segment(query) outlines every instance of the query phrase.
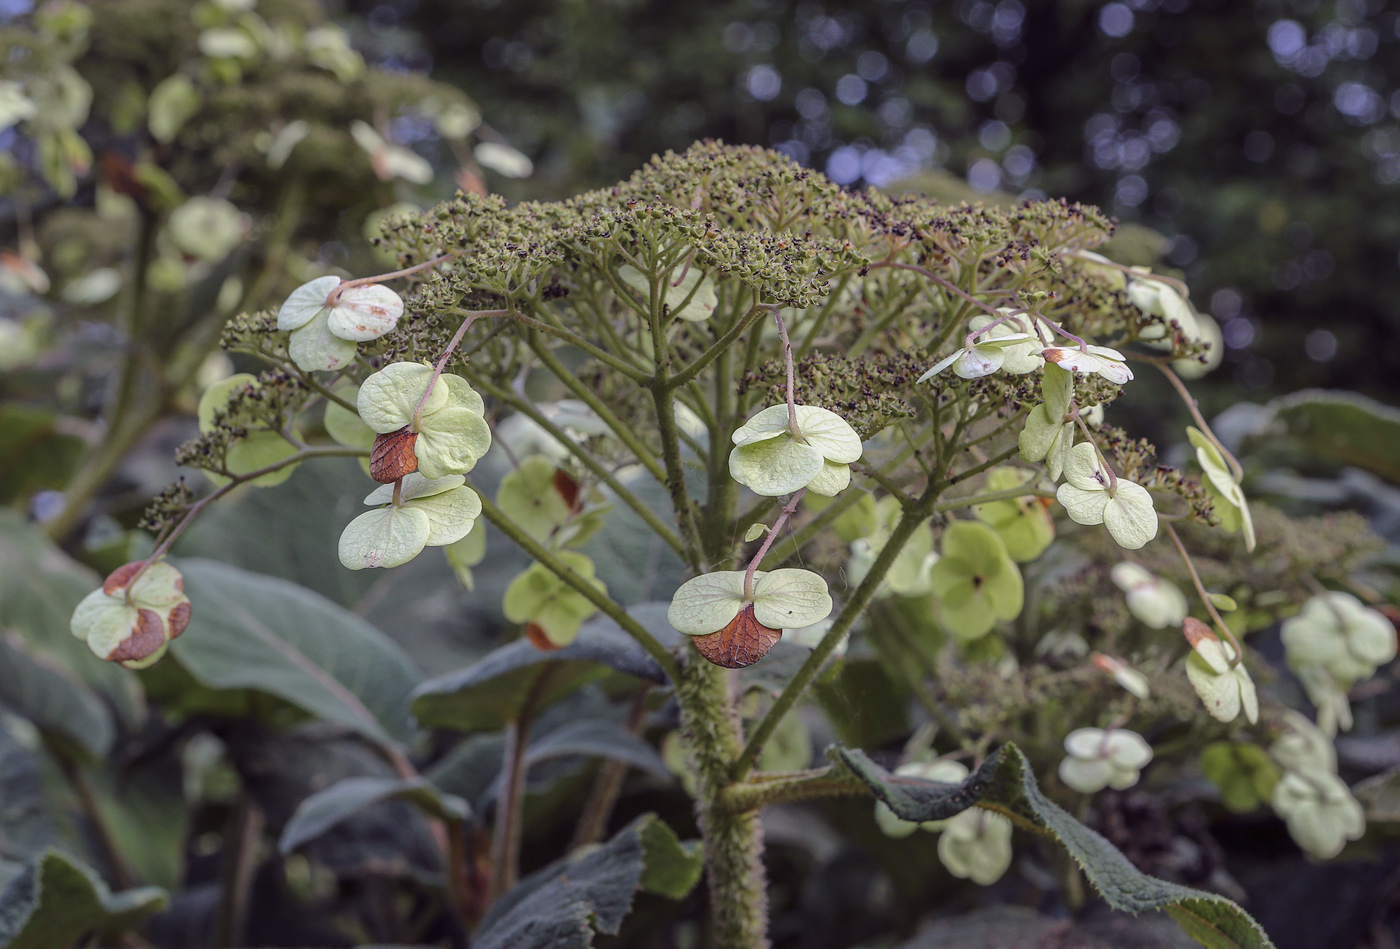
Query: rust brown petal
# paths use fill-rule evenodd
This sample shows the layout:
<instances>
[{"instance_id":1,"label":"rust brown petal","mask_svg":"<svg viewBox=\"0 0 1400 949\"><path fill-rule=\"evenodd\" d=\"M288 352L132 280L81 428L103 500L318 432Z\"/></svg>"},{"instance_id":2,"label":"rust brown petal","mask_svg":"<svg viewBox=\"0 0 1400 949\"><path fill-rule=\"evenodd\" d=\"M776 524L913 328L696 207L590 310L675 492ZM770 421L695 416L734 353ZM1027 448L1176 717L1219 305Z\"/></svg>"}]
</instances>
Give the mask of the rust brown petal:
<instances>
[{"instance_id":1,"label":"rust brown petal","mask_svg":"<svg viewBox=\"0 0 1400 949\"><path fill-rule=\"evenodd\" d=\"M116 662L145 659L160 649L166 642L164 628L159 614L152 610L143 608L138 611L138 620L130 636L114 649L106 658Z\"/></svg>"},{"instance_id":2,"label":"rust brown petal","mask_svg":"<svg viewBox=\"0 0 1400 949\"><path fill-rule=\"evenodd\" d=\"M525 626L525 636L536 649L543 652L550 652L560 650L561 646L554 643L549 639L544 630L540 625L532 621Z\"/></svg>"},{"instance_id":3,"label":"rust brown petal","mask_svg":"<svg viewBox=\"0 0 1400 949\"><path fill-rule=\"evenodd\" d=\"M192 606L187 600L176 605L171 611L168 618L169 635L172 640L177 637L187 628L192 612Z\"/></svg>"},{"instance_id":4,"label":"rust brown petal","mask_svg":"<svg viewBox=\"0 0 1400 949\"><path fill-rule=\"evenodd\" d=\"M1198 643L1206 639L1218 640L1216 634L1204 623L1192 617L1187 617L1183 622L1183 632L1189 644L1193 647Z\"/></svg>"},{"instance_id":5,"label":"rust brown petal","mask_svg":"<svg viewBox=\"0 0 1400 949\"><path fill-rule=\"evenodd\" d=\"M381 483L392 483L417 470L418 462L415 451L415 445L418 433L409 431L406 426L397 431L377 436L371 449L370 466L371 477Z\"/></svg>"},{"instance_id":6,"label":"rust brown petal","mask_svg":"<svg viewBox=\"0 0 1400 949\"><path fill-rule=\"evenodd\" d=\"M582 509L582 500L580 496L580 485L572 476L562 469L556 469L553 476L553 485L555 490L565 501L570 511L577 514Z\"/></svg>"},{"instance_id":7,"label":"rust brown petal","mask_svg":"<svg viewBox=\"0 0 1400 949\"><path fill-rule=\"evenodd\" d=\"M746 605L726 627L712 634L692 637L693 643L704 658L717 665L730 669L744 668L762 659L781 638L781 630L767 627L756 620L752 605Z\"/></svg>"},{"instance_id":8,"label":"rust brown petal","mask_svg":"<svg viewBox=\"0 0 1400 949\"><path fill-rule=\"evenodd\" d=\"M117 568L108 575L103 584L103 592L110 596L125 588L131 577L144 565L146 561L133 561L125 564Z\"/></svg>"}]
</instances>

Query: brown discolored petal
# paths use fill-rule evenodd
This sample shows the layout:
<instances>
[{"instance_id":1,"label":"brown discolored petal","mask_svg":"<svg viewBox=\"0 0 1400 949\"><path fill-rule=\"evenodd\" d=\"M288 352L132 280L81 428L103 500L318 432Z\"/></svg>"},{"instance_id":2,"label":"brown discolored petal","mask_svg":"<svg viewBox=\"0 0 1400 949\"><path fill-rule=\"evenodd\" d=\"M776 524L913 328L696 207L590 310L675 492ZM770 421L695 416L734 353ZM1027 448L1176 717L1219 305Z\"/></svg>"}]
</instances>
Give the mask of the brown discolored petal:
<instances>
[{"instance_id":1,"label":"brown discolored petal","mask_svg":"<svg viewBox=\"0 0 1400 949\"><path fill-rule=\"evenodd\" d=\"M1183 622L1183 632L1189 644L1193 647L1198 643L1204 640L1218 640L1218 636L1203 622L1193 617L1187 617Z\"/></svg>"},{"instance_id":2,"label":"brown discolored petal","mask_svg":"<svg viewBox=\"0 0 1400 949\"><path fill-rule=\"evenodd\" d=\"M138 611L138 619L131 635L106 656L107 660L119 662L146 659L163 647L166 643L165 628L160 615L152 610L143 608Z\"/></svg>"},{"instance_id":3,"label":"brown discolored petal","mask_svg":"<svg viewBox=\"0 0 1400 949\"><path fill-rule=\"evenodd\" d=\"M744 607L726 627L712 634L692 637L693 643L704 658L717 665L730 669L744 668L762 659L781 638L781 630L762 625L755 617L752 604Z\"/></svg>"},{"instance_id":4,"label":"brown discolored petal","mask_svg":"<svg viewBox=\"0 0 1400 949\"><path fill-rule=\"evenodd\" d=\"M392 483L417 470L418 464L415 447L418 434L405 427L397 431L377 436L371 449L370 466L370 476L380 483Z\"/></svg>"},{"instance_id":5,"label":"brown discolored petal","mask_svg":"<svg viewBox=\"0 0 1400 949\"><path fill-rule=\"evenodd\" d=\"M526 637L535 648L543 652L557 651L562 647L550 640L542 626L532 621L526 624L524 633Z\"/></svg>"},{"instance_id":6,"label":"brown discolored petal","mask_svg":"<svg viewBox=\"0 0 1400 949\"><path fill-rule=\"evenodd\" d=\"M169 636L172 640L180 635L187 628L192 612L192 607L190 602L186 600L179 603L172 609L168 617Z\"/></svg>"},{"instance_id":7,"label":"brown discolored petal","mask_svg":"<svg viewBox=\"0 0 1400 949\"><path fill-rule=\"evenodd\" d=\"M565 501L571 512L577 513L583 508L579 482L563 469L556 469L553 476L553 485L555 490Z\"/></svg>"},{"instance_id":8,"label":"brown discolored petal","mask_svg":"<svg viewBox=\"0 0 1400 949\"><path fill-rule=\"evenodd\" d=\"M110 596L125 588L133 575L145 565L145 561L133 561L125 564L117 568L108 575L103 584L103 592Z\"/></svg>"}]
</instances>

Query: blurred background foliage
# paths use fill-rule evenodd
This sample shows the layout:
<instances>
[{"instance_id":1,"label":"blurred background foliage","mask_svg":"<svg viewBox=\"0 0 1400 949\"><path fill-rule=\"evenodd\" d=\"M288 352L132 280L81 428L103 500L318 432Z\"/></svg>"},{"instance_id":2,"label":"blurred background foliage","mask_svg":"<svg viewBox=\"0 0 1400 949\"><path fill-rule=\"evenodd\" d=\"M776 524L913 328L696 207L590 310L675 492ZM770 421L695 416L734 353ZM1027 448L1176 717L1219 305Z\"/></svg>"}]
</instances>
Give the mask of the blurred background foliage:
<instances>
[{"instance_id":1,"label":"blurred background foliage","mask_svg":"<svg viewBox=\"0 0 1400 949\"><path fill-rule=\"evenodd\" d=\"M558 197L619 180L655 153L707 137L772 146L848 185L902 186L958 198L998 191L1021 197L1058 196L1099 205L1125 222L1145 224L1170 238L1165 262L1183 271L1197 306L1222 322L1229 350L1206 400L1217 405L1314 386L1351 388L1393 401L1400 376L1400 13L1385 0L1128 0L1106 3L1083 0L846 0L745 0L685 4L656 0L345 0L361 48L379 64L422 70L469 90L511 142L535 159L536 175L503 188L512 197Z\"/></svg>"}]
</instances>

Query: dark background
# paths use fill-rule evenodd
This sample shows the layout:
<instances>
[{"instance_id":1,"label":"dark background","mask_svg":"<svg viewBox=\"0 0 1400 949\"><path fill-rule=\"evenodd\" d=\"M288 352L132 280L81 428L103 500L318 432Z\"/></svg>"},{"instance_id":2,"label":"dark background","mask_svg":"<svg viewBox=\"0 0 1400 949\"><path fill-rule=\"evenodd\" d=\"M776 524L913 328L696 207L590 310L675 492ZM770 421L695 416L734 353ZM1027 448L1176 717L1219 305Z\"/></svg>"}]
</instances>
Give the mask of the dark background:
<instances>
[{"instance_id":1,"label":"dark background","mask_svg":"<svg viewBox=\"0 0 1400 949\"><path fill-rule=\"evenodd\" d=\"M1229 348L1225 367L1203 391L1214 406L1314 386L1354 389L1393 403L1400 370L1400 9L1380 1L1137 0L1105 3L1080 0L961 0L957 3L751 0L711 3L622 0L347 0L344 12L368 58L455 82L477 99L490 123L537 162L532 179L489 182L512 197L555 197L619 180L656 153L706 137L773 146L851 186L887 186L933 168L968 178L974 189L1028 197L1059 196L1100 205L1125 222L1140 222L1171 238L1163 265L1184 271L1197 306L1221 320Z\"/></svg>"}]
</instances>

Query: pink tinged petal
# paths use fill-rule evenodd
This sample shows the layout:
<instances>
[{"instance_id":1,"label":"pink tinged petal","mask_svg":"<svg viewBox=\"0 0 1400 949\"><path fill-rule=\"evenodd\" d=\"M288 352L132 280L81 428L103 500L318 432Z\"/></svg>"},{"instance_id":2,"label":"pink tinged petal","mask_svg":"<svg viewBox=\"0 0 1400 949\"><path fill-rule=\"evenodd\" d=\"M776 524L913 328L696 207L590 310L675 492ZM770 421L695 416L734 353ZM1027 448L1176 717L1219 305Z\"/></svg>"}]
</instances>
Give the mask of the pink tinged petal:
<instances>
[{"instance_id":1,"label":"pink tinged petal","mask_svg":"<svg viewBox=\"0 0 1400 949\"><path fill-rule=\"evenodd\" d=\"M342 339L360 342L379 338L392 330L404 312L404 304L398 294L386 287L374 284L349 288L342 292L337 303L330 311L328 321L330 332Z\"/></svg>"}]
</instances>

